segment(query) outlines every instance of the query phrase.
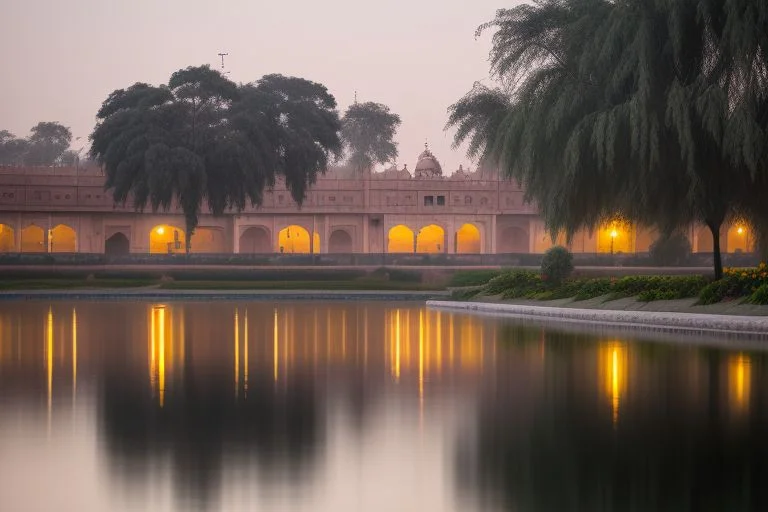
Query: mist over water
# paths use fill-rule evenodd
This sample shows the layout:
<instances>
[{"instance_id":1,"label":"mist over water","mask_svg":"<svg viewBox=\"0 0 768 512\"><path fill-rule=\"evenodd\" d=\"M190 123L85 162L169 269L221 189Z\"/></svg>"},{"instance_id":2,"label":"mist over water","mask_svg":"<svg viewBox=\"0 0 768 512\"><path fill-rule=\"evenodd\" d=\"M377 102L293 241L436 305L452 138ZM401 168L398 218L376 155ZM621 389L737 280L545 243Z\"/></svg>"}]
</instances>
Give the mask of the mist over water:
<instances>
[{"instance_id":1,"label":"mist over water","mask_svg":"<svg viewBox=\"0 0 768 512\"><path fill-rule=\"evenodd\" d=\"M765 377L766 354L552 331L504 320L429 311L420 304L396 303L53 303L32 302L0 304L0 510L6 511L357 510L756 510L765 509L768 453Z\"/></svg>"}]
</instances>

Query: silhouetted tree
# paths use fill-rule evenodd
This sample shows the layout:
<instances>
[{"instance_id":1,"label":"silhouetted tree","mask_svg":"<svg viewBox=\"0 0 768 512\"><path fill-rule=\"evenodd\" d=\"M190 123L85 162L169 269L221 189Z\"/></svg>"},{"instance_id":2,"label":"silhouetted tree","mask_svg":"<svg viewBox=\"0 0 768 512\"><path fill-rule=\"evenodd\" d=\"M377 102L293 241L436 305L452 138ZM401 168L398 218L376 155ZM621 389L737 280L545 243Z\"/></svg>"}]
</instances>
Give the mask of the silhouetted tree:
<instances>
[{"instance_id":1,"label":"silhouetted tree","mask_svg":"<svg viewBox=\"0 0 768 512\"><path fill-rule=\"evenodd\" d=\"M282 175L295 200L301 204L307 188L327 166L329 159L340 153L341 143L338 134L340 126L335 100L322 85L299 78L268 75L255 83L238 86L207 66L181 69L172 75L167 85L157 87L141 83L115 91L106 99L97 115L98 123L90 137L92 143L90 155L104 167L107 176L106 189L111 190L115 201L124 204L131 198L136 208L142 210L149 204L153 210L168 210L176 201L185 214L187 253L204 201L215 216L230 208L242 210L248 201L253 205L260 205L265 187L274 185L277 176Z\"/></svg>"},{"instance_id":2,"label":"silhouetted tree","mask_svg":"<svg viewBox=\"0 0 768 512\"><path fill-rule=\"evenodd\" d=\"M581 228L590 228L618 214L668 231L695 221L705 223L713 233L715 276L722 276L719 241L720 227L737 211L740 203L762 180L756 164L752 172L729 153L725 127L734 122L751 131L746 144L764 130L765 120L750 114L735 118L733 106L746 102L725 85L736 71L723 56L728 17L717 0L682 0L678 2L609 2L605 0L546 0L497 12L496 19L478 30L495 29L491 58L492 72L508 86L497 90L478 85L450 109L449 126L457 127L456 144L469 140L471 154L498 163L504 172L524 184L529 198L537 203L551 232L571 234ZM751 97L766 94L756 86ZM739 1L732 0L730 7L735 10Z\"/></svg>"},{"instance_id":3,"label":"silhouetted tree","mask_svg":"<svg viewBox=\"0 0 768 512\"><path fill-rule=\"evenodd\" d=\"M349 163L358 175L370 170L374 164L383 164L397 157L398 153L397 144L393 139L401 120L399 116L391 112L387 105L371 102L355 103L348 108L342 119L342 127L341 136L347 150Z\"/></svg>"},{"instance_id":4,"label":"silhouetted tree","mask_svg":"<svg viewBox=\"0 0 768 512\"><path fill-rule=\"evenodd\" d=\"M61 125L57 122L40 122L31 129L31 134L28 140L28 147L25 156L25 163L29 165L51 165L55 164L69 147L71 142L72 136L70 129Z\"/></svg>"}]
</instances>

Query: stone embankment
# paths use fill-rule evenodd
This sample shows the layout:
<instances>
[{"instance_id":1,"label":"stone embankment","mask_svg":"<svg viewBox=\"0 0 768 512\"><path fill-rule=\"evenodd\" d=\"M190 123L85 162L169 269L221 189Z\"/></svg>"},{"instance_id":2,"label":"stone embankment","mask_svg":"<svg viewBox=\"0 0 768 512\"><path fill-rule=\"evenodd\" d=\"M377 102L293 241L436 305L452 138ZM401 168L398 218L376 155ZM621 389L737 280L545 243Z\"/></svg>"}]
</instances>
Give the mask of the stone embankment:
<instances>
[{"instance_id":1,"label":"stone embankment","mask_svg":"<svg viewBox=\"0 0 768 512\"><path fill-rule=\"evenodd\" d=\"M752 338L768 339L768 316L674 312L666 311L648 311L538 306L522 304L483 302L468 302L428 300L426 305L430 308L481 313L499 316L533 319L549 323L553 322L621 328L631 328L645 331L696 334L713 334L727 336L746 336Z\"/></svg>"}]
</instances>

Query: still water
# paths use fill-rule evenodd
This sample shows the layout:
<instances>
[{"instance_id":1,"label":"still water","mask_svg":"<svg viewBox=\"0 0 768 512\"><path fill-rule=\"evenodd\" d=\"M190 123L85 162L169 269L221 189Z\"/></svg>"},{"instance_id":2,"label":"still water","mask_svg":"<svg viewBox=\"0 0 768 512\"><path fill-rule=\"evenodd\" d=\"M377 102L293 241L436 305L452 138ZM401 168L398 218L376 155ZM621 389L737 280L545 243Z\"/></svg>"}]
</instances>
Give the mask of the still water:
<instances>
[{"instance_id":1,"label":"still water","mask_svg":"<svg viewBox=\"0 0 768 512\"><path fill-rule=\"evenodd\" d=\"M429 311L419 304L389 303L30 303L0 303L0 508L3 512L52 511L435 511L768 510L768 359L765 353L547 330L504 320Z\"/></svg>"}]
</instances>

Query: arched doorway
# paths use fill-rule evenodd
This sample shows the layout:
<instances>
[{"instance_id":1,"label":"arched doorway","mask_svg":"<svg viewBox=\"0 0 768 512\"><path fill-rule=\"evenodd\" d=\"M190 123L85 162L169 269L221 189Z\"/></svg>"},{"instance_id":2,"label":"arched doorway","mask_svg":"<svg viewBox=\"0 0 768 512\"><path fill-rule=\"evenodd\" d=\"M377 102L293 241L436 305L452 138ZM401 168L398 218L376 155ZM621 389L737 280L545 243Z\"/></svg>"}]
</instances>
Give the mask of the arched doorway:
<instances>
[{"instance_id":1,"label":"arched doorway","mask_svg":"<svg viewBox=\"0 0 768 512\"><path fill-rule=\"evenodd\" d=\"M497 253L513 253L522 254L530 252L530 242L528 232L523 228L515 226L511 226L503 229L496 245Z\"/></svg>"},{"instance_id":2,"label":"arched doorway","mask_svg":"<svg viewBox=\"0 0 768 512\"><path fill-rule=\"evenodd\" d=\"M117 232L105 240L105 254L112 256L125 255L130 253L130 243L128 237L121 232Z\"/></svg>"},{"instance_id":3,"label":"arched doorway","mask_svg":"<svg viewBox=\"0 0 768 512\"><path fill-rule=\"evenodd\" d=\"M49 239L50 253L72 253L77 252L76 233L74 229L64 224L59 224L51 230Z\"/></svg>"},{"instance_id":4,"label":"arched doorway","mask_svg":"<svg viewBox=\"0 0 768 512\"><path fill-rule=\"evenodd\" d=\"M150 232L150 254L168 254L181 253L185 252L185 235L184 231L174 226L163 224L154 227Z\"/></svg>"},{"instance_id":5,"label":"arched doorway","mask_svg":"<svg viewBox=\"0 0 768 512\"><path fill-rule=\"evenodd\" d=\"M314 233L312 244L310 244L309 231L301 226L297 225L290 225L280 231L278 235L278 243L277 248L278 252L289 254L309 254L311 248L313 253L320 253L320 239L318 233Z\"/></svg>"},{"instance_id":6,"label":"arched doorway","mask_svg":"<svg viewBox=\"0 0 768 512\"><path fill-rule=\"evenodd\" d=\"M219 228L203 227L198 227L193 233L190 242L190 251L197 253L220 253L225 252L224 234L223 229Z\"/></svg>"},{"instance_id":7,"label":"arched doorway","mask_svg":"<svg viewBox=\"0 0 768 512\"><path fill-rule=\"evenodd\" d=\"M389 230L388 236L387 253L414 253L414 234L411 229L404 225L396 225Z\"/></svg>"},{"instance_id":8,"label":"arched doorway","mask_svg":"<svg viewBox=\"0 0 768 512\"><path fill-rule=\"evenodd\" d=\"M240 237L239 246L239 253L268 253L272 252L270 235L267 229L263 227L248 227L242 234Z\"/></svg>"},{"instance_id":9,"label":"arched doorway","mask_svg":"<svg viewBox=\"0 0 768 512\"><path fill-rule=\"evenodd\" d=\"M45 234L43 229L35 224L32 224L21 230L20 238L21 252L30 253L43 253L47 252L47 249L45 241Z\"/></svg>"},{"instance_id":10,"label":"arched doorway","mask_svg":"<svg viewBox=\"0 0 768 512\"><path fill-rule=\"evenodd\" d=\"M348 232L342 229L338 229L333 231L328 240L328 251L331 253L353 253L352 242L352 238Z\"/></svg>"},{"instance_id":11,"label":"arched doorway","mask_svg":"<svg viewBox=\"0 0 768 512\"><path fill-rule=\"evenodd\" d=\"M456 233L456 252L459 253L479 254L481 251L481 241L479 228L472 224L468 223L461 226Z\"/></svg>"},{"instance_id":12,"label":"arched doorway","mask_svg":"<svg viewBox=\"0 0 768 512\"><path fill-rule=\"evenodd\" d=\"M8 225L4 224L0 224L0 253L16 252L14 232L13 228Z\"/></svg>"},{"instance_id":13,"label":"arched doorway","mask_svg":"<svg viewBox=\"0 0 768 512\"><path fill-rule=\"evenodd\" d=\"M420 229L418 234L416 244L416 253L441 253L445 251L445 237L443 228L437 225L431 224Z\"/></svg>"}]
</instances>

